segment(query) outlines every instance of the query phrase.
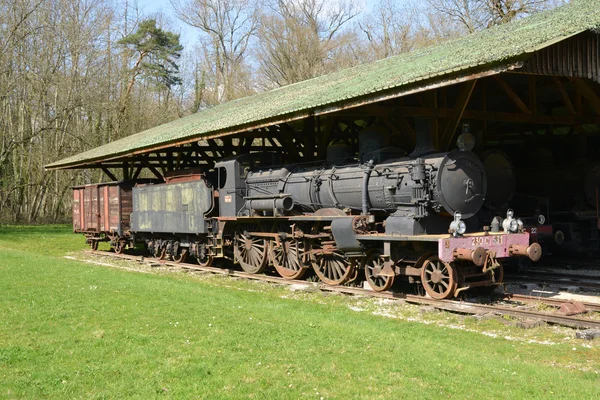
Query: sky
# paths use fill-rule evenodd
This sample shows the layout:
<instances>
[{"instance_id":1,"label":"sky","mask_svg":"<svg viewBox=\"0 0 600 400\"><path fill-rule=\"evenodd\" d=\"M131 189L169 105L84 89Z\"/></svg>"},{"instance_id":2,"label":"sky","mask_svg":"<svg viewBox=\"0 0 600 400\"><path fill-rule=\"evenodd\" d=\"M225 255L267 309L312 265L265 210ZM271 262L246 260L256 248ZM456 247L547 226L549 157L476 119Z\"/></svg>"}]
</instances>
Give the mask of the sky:
<instances>
[{"instance_id":1,"label":"sky","mask_svg":"<svg viewBox=\"0 0 600 400\"><path fill-rule=\"evenodd\" d=\"M195 43L198 34L197 29L189 26L180 21L176 16L169 0L137 0L138 6L141 12L145 15L151 15L160 12L166 15L170 18L174 28L181 36L180 40L184 47L189 47ZM377 2L377 0L357 0L363 3L366 11L372 8ZM405 0L396 0L399 2L403 2Z\"/></svg>"},{"instance_id":2,"label":"sky","mask_svg":"<svg viewBox=\"0 0 600 400\"><path fill-rule=\"evenodd\" d=\"M177 18L171 5L169 0L137 0L140 11L145 15L151 15L159 12L168 16L175 28L181 36L180 40L184 47L188 47L194 43L195 43L197 35L197 30L182 22Z\"/></svg>"}]
</instances>

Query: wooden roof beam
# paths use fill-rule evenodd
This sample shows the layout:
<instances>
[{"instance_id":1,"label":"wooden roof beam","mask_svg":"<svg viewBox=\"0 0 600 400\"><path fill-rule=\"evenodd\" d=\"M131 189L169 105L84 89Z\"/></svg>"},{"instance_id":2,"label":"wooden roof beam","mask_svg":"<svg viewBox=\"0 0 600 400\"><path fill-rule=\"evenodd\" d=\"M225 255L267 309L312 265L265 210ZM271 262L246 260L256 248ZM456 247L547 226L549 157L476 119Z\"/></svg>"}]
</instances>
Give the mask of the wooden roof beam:
<instances>
[{"instance_id":1,"label":"wooden roof beam","mask_svg":"<svg viewBox=\"0 0 600 400\"><path fill-rule=\"evenodd\" d=\"M150 163L146 161L142 161L142 162L145 166L147 168L160 180L163 180L164 182L164 177L154 166L150 165Z\"/></svg>"},{"instance_id":2,"label":"wooden roof beam","mask_svg":"<svg viewBox=\"0 0 600 400\"><path fill-rule=\"evenodd\" d=\"M584 79L580 78L569 78L578 89L583 97L585 98L593 110L600 116L600 97L596 93Z\"/></svg>"},{"instance_id":3,"label":"wooden roof beam","mask_svg":"<svg viewBox=\"0 0 600 400\"><path fill-rule=\"evenodd\" d=\"M118 181L118 180L115 175L111 173L111 171L107 168L103 166L102 165L101 170L113 181Z\"/></svg>"},{"instance_id":4,"label":"wooden roof beam","mask_svg":"<svg viewBox=\"0 0 600 400\"><path fill-rule=\"evenodd\" d=\"M537 115L513 113L491 111L471 110L466 109L462 117L465 119L481 120L514 123L549 124L564 125L591 124L600 124L600 117L592 116L549 115ZM407 117L432 117L451 118L455 113L455 109L408 107L399 107L398 113Z\"/></svg>"},{"instance_id":5,"label":"wooden roof beam","mask_svg":"<svg viewBox=\"0 0 600 400\"><path fill-rule=\"evenodd\" d=\"M558 77L552 77L553 81L561 96L563 103L569 114L573 116L577 114L570 97L569 96L564 86Z\"/></svg>"},{"instance_id":6,"label":"wooden roof beam","mask_svg":"<svg viewBox=\"0 0 600 400\"><path fill-rule=\"evenodd\" d=\"M508 96L511 100L523 113L528 114L532 114L532 112L527 106L520 98L504 80L498 75L494 75L494 78L496 81Z\"/></svg>"}]
</instances>

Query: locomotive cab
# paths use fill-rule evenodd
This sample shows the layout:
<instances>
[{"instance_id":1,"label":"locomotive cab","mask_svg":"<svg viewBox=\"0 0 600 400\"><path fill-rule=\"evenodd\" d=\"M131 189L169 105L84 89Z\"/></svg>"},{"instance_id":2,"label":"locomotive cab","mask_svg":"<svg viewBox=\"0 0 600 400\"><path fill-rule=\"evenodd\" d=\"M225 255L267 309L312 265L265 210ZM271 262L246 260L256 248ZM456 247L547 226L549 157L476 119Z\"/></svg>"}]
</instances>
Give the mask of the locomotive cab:
<instances>
[{"instance_id":1,"label":"locomotive cab","mask_svg":"<svg viewBox=\"0 0 600 400\"><path fill-rule=\"evenodd\" d=\"M270 166L278 164L278 154L266 152L264 153L253 153L245 154L226 159L215 163L215 168L217 176L220 216L225 217L237 217L244 207L246 192L246 177L250 169L265 166Z\"/></svg>"}]
</instances>

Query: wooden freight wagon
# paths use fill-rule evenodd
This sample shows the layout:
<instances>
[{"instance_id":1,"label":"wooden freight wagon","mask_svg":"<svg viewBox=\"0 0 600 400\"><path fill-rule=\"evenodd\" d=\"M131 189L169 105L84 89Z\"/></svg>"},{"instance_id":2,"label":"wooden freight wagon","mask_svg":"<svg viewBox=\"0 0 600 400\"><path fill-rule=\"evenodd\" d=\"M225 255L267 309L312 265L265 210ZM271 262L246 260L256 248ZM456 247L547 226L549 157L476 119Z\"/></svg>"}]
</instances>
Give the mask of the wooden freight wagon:
<instances>
[{"instance_id":1,"label":"wooden freight wagon","mask_svg":"<svg viewBox=\"0 0 600 400\"><path fill-rule=\"evenodd\" d=\"M100 241L110 241L112 247L118 252L122 252L129 242L130 217L132 210L132 182L111 182L73 187L73 222L74 232L84 234L87 242L93 250L96 250Z\"/></svg>"}]
</instances>

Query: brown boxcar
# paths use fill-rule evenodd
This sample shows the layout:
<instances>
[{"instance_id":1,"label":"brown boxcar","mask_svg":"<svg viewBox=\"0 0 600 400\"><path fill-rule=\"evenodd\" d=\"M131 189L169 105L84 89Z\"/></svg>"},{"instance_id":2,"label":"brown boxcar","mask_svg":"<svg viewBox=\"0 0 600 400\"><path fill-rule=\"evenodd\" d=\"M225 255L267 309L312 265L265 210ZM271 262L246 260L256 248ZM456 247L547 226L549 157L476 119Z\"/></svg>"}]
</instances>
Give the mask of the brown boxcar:
<instances>
[{"instance_id":1,"label":"brown boxcar","mask_svg":"<svg viewBox=\"0 0 600 400\"><path fill-rule=\"evenodd\" d=\"M110 241L115 249L126 244L130 225L130 217L132 210L132 184L124 182L113 182L73 187L73 221L74 233L84 233L91 248L96 249L99 241Z\"/></svg>"}]
</instances>

